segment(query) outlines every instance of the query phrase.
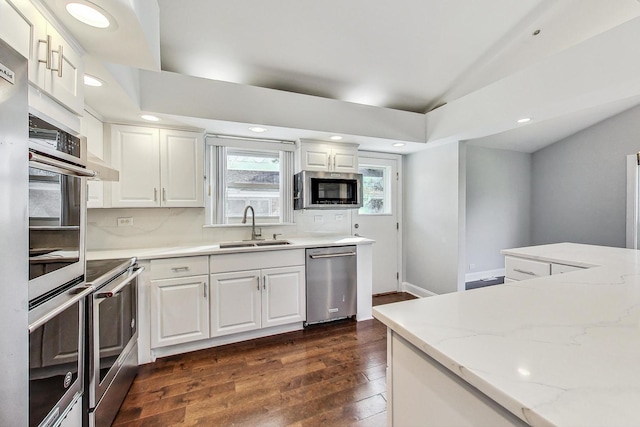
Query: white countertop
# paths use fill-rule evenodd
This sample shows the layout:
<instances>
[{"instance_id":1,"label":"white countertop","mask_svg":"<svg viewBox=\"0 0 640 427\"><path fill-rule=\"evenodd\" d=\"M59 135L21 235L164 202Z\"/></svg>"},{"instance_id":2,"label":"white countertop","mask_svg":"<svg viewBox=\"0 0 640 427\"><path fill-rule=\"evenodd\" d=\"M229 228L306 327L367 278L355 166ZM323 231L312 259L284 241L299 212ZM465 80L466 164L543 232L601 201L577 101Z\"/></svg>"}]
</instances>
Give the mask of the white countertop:
<instances>
[{"instance_id":1,"label":"white countertop","mask_svg":"<svg viewBox=\"0 0 640 427\"><path fill-rule=\"evenodd\" d=\"M190 256L263 251L296 249L312 247L340 246L370 244L376 241L364 237L344 236L329 236L325 237L295 237L282 239L292 243L288 245L282 245L255 247L233 248L220 249L220 243L213 243L208 245L190 246L163 247L157 248L138 248L94 251L87 251L86 256L87 260L115 259L122 258L129 258L134 256L141 260Z\"/></svg>"},{"instance_id":2,"label":"white countertop","mask_svg":"<svg viewBox=\"0 0 640 427\"><path fill-rule=\"evenodd\" d=\"M640 402L640 251L626 249L564 243L502 251L504 254L592 268L563 274L374 307L374 316L403 337L510 411L532 425L585 426L640 426L640 412L636 407Z\"/></svg>"}]
</instances>

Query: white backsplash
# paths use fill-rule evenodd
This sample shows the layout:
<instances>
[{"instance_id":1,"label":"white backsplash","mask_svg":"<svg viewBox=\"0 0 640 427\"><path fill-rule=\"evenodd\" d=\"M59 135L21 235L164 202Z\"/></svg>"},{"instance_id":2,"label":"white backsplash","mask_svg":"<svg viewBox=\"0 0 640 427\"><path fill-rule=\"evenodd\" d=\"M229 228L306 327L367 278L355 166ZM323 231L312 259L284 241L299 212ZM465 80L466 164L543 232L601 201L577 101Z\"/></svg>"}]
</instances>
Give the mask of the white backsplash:
<instances>
[{"instance_id":1,"label":"white backsplash","mask_svg":"<svg viewBox=\"0 0 640 427\"><path fill-rule=\"evenodd\" d=\"M87 217L87 250L101 250L213 244L217 242L250 239L250 226L216 227L203 227L205 220L205 210L201 208L141 208L139 209L89 209ZM332 235L351 235L351 210L311 211L294 211L295 225L261 226L263 238L271 239L274 233L282 233L278 238L284 238L297 236ZM133 225L118 226L118 218L132 218Z\"/></svg>"}]
</instances>

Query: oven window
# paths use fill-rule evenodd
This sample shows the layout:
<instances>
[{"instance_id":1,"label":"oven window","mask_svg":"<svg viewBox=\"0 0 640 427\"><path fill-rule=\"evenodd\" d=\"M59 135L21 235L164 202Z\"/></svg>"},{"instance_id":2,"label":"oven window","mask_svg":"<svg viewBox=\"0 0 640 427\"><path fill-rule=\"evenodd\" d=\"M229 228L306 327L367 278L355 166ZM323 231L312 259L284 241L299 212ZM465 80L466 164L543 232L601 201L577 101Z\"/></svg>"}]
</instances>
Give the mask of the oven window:
<instances>
[{"instance_id":1,"label":"oven window","mask_svg":"<svg viewBox=\"0 0 640 427\"><path fill-rule=\"evenodd\" d=\"M78 378L80 338L80 301L73 305L32 332L29 337L29 426L38 426L47 416L65 394L69 388Z\"/></svg>"},{"instance_id":2,"label":"oven window","mask_svg":"<svg viewBox=\"0 0 640 427\"><path fill-rule=\"evenodd\" d=\"M29 251L30 267L29 280L36 278L79 261L80 237L81 193L81 178L29 167Z\"/></svg>"},{"instance_id":3,"label":"oven window","mask_svg":"<svg viewBox=\"0 0 640 427\"><path fill-rule=\"evenodd\" d=\"M109 298L99 299L99 334L100 356L100 384L104 380L113 365L137 331L136 313L137 307L137 281L133 280L130 284L124 287L120 292Z\"/></svg>"},{"instance_id":4,"label":"oven window","mask_svg":"<svg viewBox=\"0 0 640 427\"><path fill-rule=\"evenodd\" d=\"M357 182L354 180L339 180L335 179L327 180L315 178L311 180L311 194L312 204L353 204L357 203Z\"/></svg>"}]
</instances>

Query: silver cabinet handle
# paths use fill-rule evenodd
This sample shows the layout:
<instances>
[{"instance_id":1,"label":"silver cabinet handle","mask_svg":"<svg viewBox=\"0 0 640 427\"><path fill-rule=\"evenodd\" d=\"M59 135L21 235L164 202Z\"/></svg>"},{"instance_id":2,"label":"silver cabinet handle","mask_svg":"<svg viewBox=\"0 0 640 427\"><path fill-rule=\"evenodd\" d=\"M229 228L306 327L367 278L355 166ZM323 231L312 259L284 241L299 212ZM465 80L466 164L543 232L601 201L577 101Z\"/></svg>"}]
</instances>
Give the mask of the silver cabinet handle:
<instances>
[{"instance_id":1,"label":"silver cabinet handle","mask_svg":"<svg viewBox=\"0 0 640 427\"><path fill-rule=\"evenodd\" d=\"M266 276L267 275L263 276L263 289L266 290Z\"/></svg>"},{"instance_id":2,"label":"silver cabinet handle","mask_svg":"<svg viewBox=\"0 0 640 427\"><path fill-rule=\"evenodd\" d=\"M51 50L51 54L56 53L58 54L58 67L54 69L55 68L50 68L51 71L57 71L57 74L60 79L63 75L62 70L63 70L63 66L62 68L64 58L63 53L63 46L59 44L59 48L56 52L56 50Z\"/></svg>"},{"instance_id":3,"label":"silver cabinet handle","mask_svg":"<svg viewBox=\"0 0 640 427\"><path fill-rule=\"evenodd\" d=\"M310 255L309 257L312 259L329 258L342 257L351 256L355 256L357 252L346 252L348 253L328 254Z\"/></svg>"},{"instance_id":4,"label":"silver cabinet handle","mask_svg":"<svg viewBox=\"0 0 640 427\"><path fill-rule=\"evenodd\" d=\"M162 200L165 201L166 201L166 190L163 186L162 191Z\"/></svg>"},{"instance_id":5,"label":"silver cabinet handle","mask_svg":"<svg viewBox=\"0 0 640 427\"><path fill-rule=\"evenodd\" d=\"M40 44L41 43L45 43L46 45L46 60L38 59L39 64L40 63L44 63L46 68L46 69L50 70L51 68L51 47L50 49L51 43L51 36L49 35L48 34L46 39L39 39Z\"/></svg>"},{"instance_id":6,"label":"silver cabinet handle","mask_svg":"<svg viewBox=\"0 0 640 427\"><path fill-rule=\"evenodd\" d=\"M256 276L257 282L257 289L259 292L260 288L260 280L259 276Z\"/></svg>"},{"instance_id":7,"label":"silver cabinet handle","mask_svg":"<svg viewBox=\"0 0 640 427\"><path fill-rule=\"evenodd\" d=\"M203 282L204 298L207 298L207 283L205 282Z\"/></svg>"},{"instance_id":8,"label":"silver cabinet handle","mask_svg":"<svg viewBox=\"0 0 640 427\"><path fill-rule=\"evenodd\" d=\"M153 199L155 203L157 200L157 188L154 187L154 199Z\"/></svg>"},{"instance_id":9,"label":"silver cabinet handle","mask_svg":"<svg viewBox=\"0 0 640 427\"><path fill-rule=\"evenodd\" d=\"M530 275L532 276L536 276L536 274L534 272L523 270L522 269L514 268L514 271L524 274Z\"/></svg>"},{"instance_id":10,"label":"silver cabinet handle","mask_svg":"<svg viewBox=\"0 0 640 427\"><path fill-rule=\"evenodd\" d=\"M180 267L173 267L170 269L174 272L185 272L190 270L189 266L182 266Z\"/></svg>"}]
</instances>

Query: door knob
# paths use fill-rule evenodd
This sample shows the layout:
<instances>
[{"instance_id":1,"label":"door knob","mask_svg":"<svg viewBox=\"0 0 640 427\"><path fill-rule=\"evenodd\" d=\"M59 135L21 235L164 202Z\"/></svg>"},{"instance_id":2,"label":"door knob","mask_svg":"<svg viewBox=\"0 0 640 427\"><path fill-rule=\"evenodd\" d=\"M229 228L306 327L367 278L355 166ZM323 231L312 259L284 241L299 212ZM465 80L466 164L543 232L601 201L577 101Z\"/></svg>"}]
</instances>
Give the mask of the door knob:
<instances>
[{"instance_id":1,"label":"door knob","mask_svg":"<svg viewBox=\"0 0 640 427\"><path fill-rule=\"evenodd\" d=\"M354 224L354 228L358 229L359 228L359 224L355 223L357 224Z\"/></svg>"}]
</instances>

